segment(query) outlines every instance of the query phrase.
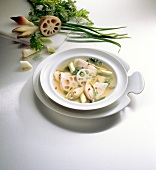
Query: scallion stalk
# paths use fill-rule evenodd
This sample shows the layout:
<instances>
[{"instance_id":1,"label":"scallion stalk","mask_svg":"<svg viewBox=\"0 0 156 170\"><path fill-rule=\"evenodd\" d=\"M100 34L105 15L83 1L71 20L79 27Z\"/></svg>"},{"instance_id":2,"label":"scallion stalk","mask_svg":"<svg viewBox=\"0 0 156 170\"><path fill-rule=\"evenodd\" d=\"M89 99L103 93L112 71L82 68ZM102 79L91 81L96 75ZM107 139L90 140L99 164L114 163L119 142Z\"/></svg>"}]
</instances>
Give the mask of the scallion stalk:
<instances>
[{"instance_id":1,"label":"scallion stalk","mask_svg":"<svg viewBox=\"0 0 156 170\"><path fill-rule=\"evenodd\" d=\"M126 35L128 34L124 34L110 33L105 34L102 32L99 31L107 31L117 29L126 28L124 27L106 28L98 28L90 26L81 25L79 24L67 23L63 23L62 26L61 30L63 30L70 31L68 35L67 41L78 42L108 42L116 45L120 47L122 46L117 42L111 39L115 39L130 38Z\"/></svg>"}]
</instances>

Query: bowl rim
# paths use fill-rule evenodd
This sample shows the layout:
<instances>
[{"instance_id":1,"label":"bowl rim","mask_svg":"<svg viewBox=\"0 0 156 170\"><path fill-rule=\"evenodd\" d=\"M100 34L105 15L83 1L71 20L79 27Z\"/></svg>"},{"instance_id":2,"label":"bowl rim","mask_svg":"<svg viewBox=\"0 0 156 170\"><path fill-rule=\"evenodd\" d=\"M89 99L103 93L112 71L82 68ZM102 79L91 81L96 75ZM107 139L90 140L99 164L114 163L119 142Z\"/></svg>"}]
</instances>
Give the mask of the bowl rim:
<instances>
[{"instance_id":1,"label":"bowl rim","mask_svg":"<svg viewBox=\"0 0 156 170\"><path fill-rule=\"evenodd\" d=\"M41 70L40 75L40 80L41 86L46 95L55 102L63 106L71 109L84 110L92 110L102 108L108 106L116 101L122 96L125 91L127 87L128 81L128 77L127 72L122 64L119 60L115 58L113 54L107 53L103 51L97 49L85 48L71 48L73 49L66 50L55 54L48 57L51 57L51 62L47 63ZM116 78L116 86L112 93L107 97L103 100L97 102L91 103L79 103L72 101L70 101L62 97L54 88L52 81L52 77L53 73L56 69L61 63L62 62L72 59L84 56L82 57L93 57L101 60L101 61L106 63L112 69L115 74ZM68 55L65 57L63 56ZM55 61L55 63L52 62Z\"/></svg>"}]
</instances>

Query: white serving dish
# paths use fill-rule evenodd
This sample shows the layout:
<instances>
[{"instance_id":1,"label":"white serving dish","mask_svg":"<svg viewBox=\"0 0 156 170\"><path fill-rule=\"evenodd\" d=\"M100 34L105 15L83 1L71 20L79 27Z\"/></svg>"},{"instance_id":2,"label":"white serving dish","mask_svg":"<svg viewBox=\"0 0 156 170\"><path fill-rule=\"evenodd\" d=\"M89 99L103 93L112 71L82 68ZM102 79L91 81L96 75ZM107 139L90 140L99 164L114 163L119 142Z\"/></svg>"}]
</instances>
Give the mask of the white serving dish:
<instances>
[{"instance_id":1,"label":"white serving dish","mask_svg":"<svg viewBox=\"0 0 156 170\"><path fill-rule=\"evenodd\" d=\"M101 118L105 117L110 116L120 111L126 107L130 102L131 100L128 96L129 92L130 93L138 94L142 92L144 88L144 80L141 74L138 72L133 73L131 76L128 76L128 84L126 89L123 95L116 101L112 104L106 107L104 107L100 109L86 111L71 109L68 108L60 105L55 102L48 97L44 92L40 84L40 73L42 69L51 59L48 57L39 64L34 73L33 78L33 84L34 90L37 96L42 103L50 109L52 114L54 112L67 116L75 118L86 119L94 119ZM112 54L110 55L112 55L118 60L121 62L127 72L128 72L130 68L128 64L121 58L116 55ZM109 53L104 51L104 53L106 53L111 54Z\"/></svg>"},{"instance_id":2,"label":"white serving dish","mask_svg":"<svg viewBox=\"0 0 156 170\"><path fill-rule=\"evenodd\" d=\"M110 105L119 99L124 93L127 88L128 82L128 77L127 72L125 68L119 60L114 57L114 55L96 49L86 48L73 48L75 49L71 49L58 53L57 53L48 57L49 58L49 62L44 65L41 71L40 78L40 82L43 89L43 90L48 97L57 103L65 107L73 109L82 110L90 110L102 108ZM79 103L72 101L66 99L60 95L58 93L55 89L54 85L53 84L53 74L56 70L59 64L71 59L80 58L80 57L91 58L91 57L99 59L111 68L115 74L116 78L116 84L115 88L111 94L104 99L100 101L92 103Z\"/></svg>"}]
</instances>

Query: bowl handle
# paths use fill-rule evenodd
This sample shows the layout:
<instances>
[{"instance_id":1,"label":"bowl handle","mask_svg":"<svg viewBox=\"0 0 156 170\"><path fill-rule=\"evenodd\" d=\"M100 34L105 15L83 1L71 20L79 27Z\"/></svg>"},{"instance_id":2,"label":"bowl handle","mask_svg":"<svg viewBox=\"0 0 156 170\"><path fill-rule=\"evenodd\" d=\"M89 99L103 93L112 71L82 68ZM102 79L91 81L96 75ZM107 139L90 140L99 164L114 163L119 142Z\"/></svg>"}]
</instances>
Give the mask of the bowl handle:
<instances>
[{"instance_id":1,"label":"bowl handle","mask_svg":"<svg viewBox=\"0 0 156 170\"><path fill-rule=\"evenodd\" d=\"M130 76L128 76L128 86L126 92L128 93L126 94L131 93L138 94L142 92L144 88L145 83L143 78L141 74L142 73L136 72L135 72Z\"/></svg>"}]
</instances>

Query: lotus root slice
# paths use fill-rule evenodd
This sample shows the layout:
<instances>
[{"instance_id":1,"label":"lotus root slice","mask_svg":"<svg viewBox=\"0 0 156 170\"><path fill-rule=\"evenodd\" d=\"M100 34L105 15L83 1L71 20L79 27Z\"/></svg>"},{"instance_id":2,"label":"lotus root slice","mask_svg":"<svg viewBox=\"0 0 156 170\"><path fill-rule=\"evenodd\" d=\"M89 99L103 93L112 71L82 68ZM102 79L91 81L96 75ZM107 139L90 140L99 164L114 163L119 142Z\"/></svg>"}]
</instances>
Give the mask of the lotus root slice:
<instances>
[{"instance_id":1,"label":"lotus root slice","mask_svg":"<svg viewBox=\"0 0 156 170\"><path fill-rule=\"evenodd\" d=\"M61 28L61 22L59 18L54 16L45 16L43 17L42 17L39 23L39 28L41 33L45 36L51 36L57 33L58 33Z\"/></svg>"}]
</instances>

